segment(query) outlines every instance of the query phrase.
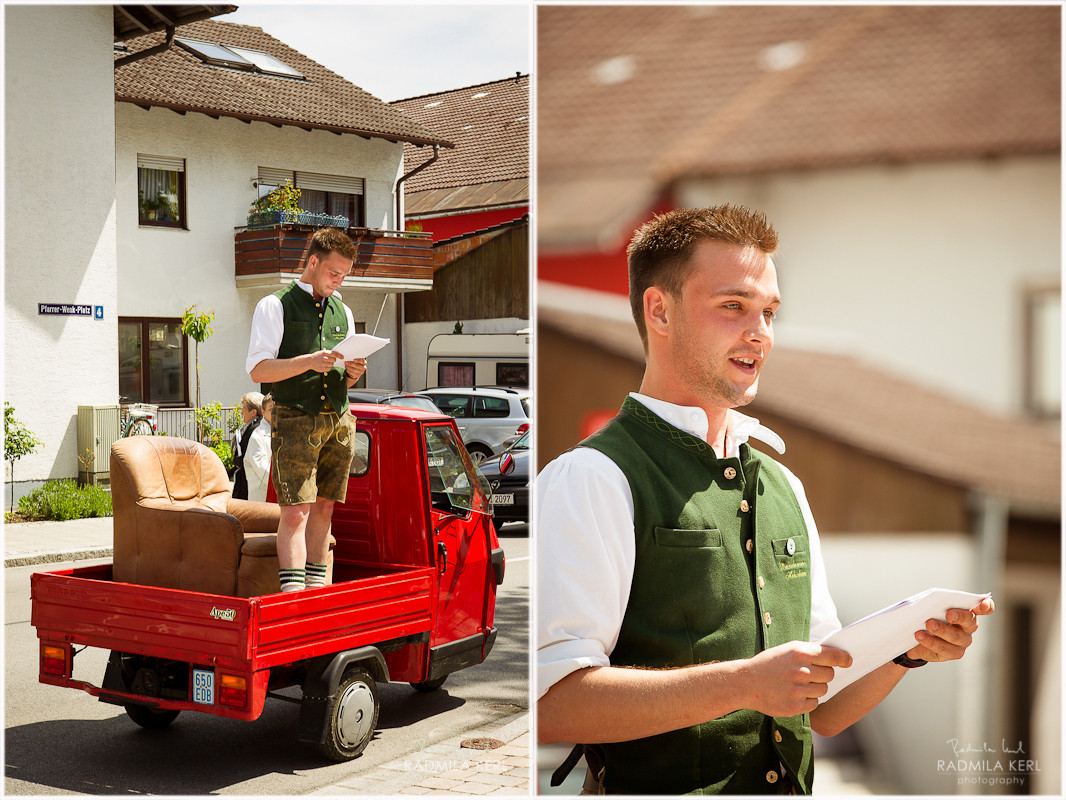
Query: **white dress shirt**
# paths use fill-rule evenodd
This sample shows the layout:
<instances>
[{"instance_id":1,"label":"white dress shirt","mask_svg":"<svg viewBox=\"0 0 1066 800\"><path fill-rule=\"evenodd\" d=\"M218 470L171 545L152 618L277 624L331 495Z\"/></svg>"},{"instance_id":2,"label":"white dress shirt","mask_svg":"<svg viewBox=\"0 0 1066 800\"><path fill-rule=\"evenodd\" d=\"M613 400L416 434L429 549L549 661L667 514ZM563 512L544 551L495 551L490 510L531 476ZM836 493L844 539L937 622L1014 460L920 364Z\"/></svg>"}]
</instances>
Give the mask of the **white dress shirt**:
<instances>
[{"instance_id":1,"label":"white dress shirt","mask_svg":"<svg viewBox=\"0 0 1066 800\"><path fill-rule=\"evenodd\" d=\"M284 314L281 300L274 294L269 294L259 300L253 314L249 347L246 363L246 371L250 373L257 364L264 360L277 358L284 332ZM348 334L355 333L354 319L351 310L342 302L347 320ZM313 286L296 279L295 285L313 297ZM340 292L334 292L332 296L341 301Z\"/></svg>"},{"instance_id":2,"label":"white dress shirt","mask_svg":"<svg viewBox=\"0 0 1066 800\"><path fill-rule=\"evenodd\" d=\"M546 465L534 482L536 496L538 612L536 622L538 698L544 695L553 684L580 668L609 665L630 595L635 559L634 506L628 480L616 463L598 450L579 446ZM788 469L781 467L796 496L808 530L811 559L812 603L810 641L818 641L841 627L828 588L817 529L800 481ZM785 446L779 437L752 417L730 410L724 452L719 457L738 457L741 444L755 437L783 454ZM631 396L671 424L706 442L709 426L705 412L697 407L683 407L635 393Z\"/></svg>"}]
</instances>

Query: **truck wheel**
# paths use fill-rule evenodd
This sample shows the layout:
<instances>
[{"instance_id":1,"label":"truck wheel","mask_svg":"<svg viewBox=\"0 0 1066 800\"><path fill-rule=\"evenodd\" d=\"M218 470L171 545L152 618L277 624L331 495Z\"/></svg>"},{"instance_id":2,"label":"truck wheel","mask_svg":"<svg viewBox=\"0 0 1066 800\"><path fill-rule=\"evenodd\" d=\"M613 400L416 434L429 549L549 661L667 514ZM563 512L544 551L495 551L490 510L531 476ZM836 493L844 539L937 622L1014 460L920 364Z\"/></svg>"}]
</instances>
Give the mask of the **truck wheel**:
<instances>
[{"instance_id":1,"label":"truck wheel","mask_svg":"<svg viewBox=\"0 0 1066 800\"><path fill-rule=\"evenodd\" d=\"M129 704L124 706L126 712L132 721L146 729L152 730L161 729L167 726L175 720L180 712L176 710L160 710L137 704Z\"/></svg>"},{"instance_id":2,"label":"truck wheel","mask_svg":"<svg viewBox=\"0 0 1066 800\"><path fill-rule=\"evenodd\" d=\"M379 699L375 681L366 670L360 667L352 667L346 671L336 691L330 696L327 708L328 729L325 742L320 745L324 755L334 761L345 761L358 757L373 737L379 713Z\"/></svg>"},{"instance_id":3,"label":"truck wheel","mask_svg":"<svg viewBox=\"0 0 1066 800\"><path fill-rule=\"evenodd\" d=\"M445 675L432 680L421 682L411 683L410 685L419 692L430 692L438 690L444 683L449 676Z\"/></svg>"},{"instance_id":4,"label":"truck wheel","mask_svg":"<svg viewBox=\"0 0 1066 800\"><path fill-rule=\"evenodd\" d=\"M486 459L492 457L492 452L488 448L475 444L467 448L471 459L476 466Z\"/></svg>"}]
</instances>

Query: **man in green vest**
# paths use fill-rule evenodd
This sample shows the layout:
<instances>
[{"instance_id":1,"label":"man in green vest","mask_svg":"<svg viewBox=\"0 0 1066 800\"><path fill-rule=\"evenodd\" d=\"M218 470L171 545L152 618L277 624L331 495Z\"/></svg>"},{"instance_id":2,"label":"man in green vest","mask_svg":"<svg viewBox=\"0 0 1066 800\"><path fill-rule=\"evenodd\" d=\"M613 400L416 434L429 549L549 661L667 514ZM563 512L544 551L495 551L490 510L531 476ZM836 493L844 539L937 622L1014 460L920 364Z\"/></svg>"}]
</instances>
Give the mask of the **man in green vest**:
<instances>
[{"instance_id":1,"label":"man in green vest","mask_svg":"<svg viewBox=\"0 0 1066 800\"><path fill-rule=\"evenodd\" d=\"M628 248L631 308L646 351L646 370L642 383L605 427L545 467L537 479L538 604L538 731L541 742L586 742L586 793L673 794L806 794L812 792L812 729L828 736L843 730L879 703L909 670L927 663L961 658L971 641L979 615L993 612L990 598L974 609L955 609L915 634L915 647L819 704L837 668L851 666L851 657L841 649L815 644L840 627L828 589L818 536L802 486L790 470L747 444L754 438L783 453L780 437L735 409L752 401L774 339L772 321L781 303L774 259L778 236L763 214L726 205L669 212L639 228Z\"/></svg>"},{"instance_id":2,"label":"man in green vest","mask_svg":"<svg viewBox=\"0 0 1066 800\"><path fill-rule=\"evenodd\" d=\"M283 289L260 300L253 315L250 344L246 367L253 381L273 385L272 480L282 509L278 535L279 578L282 592L325 585L333 503L344 501L354 448L355 421L350 414L347 391L366 370L366 359L343 362L332 348L354 331L353 316L336 291L350 271L356 254L354 244L343 230L323 227L312 236L301 278Z\"/></svg>"}]
</instances>

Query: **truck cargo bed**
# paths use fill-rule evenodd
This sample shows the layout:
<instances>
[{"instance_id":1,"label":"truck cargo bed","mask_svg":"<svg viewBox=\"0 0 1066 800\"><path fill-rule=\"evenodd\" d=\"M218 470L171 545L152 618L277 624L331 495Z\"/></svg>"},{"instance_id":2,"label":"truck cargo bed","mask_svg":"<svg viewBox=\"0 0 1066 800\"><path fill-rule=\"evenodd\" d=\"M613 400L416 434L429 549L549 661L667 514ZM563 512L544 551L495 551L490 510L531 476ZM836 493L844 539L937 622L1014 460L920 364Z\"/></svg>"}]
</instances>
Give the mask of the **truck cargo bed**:
<instances>
[{"instance_id":1,"label":"truck cargo bed","mask_svg":"<svg viewBox=\"0 0 1066 800\"><path fill-rule=\"evenodd\" d=\"M31 577L32 622L41 641L83 645L253 672L301 659L426 632L431 629L432 568L373 565L345 567L343 573L362 575L352 580L340 580L330 586L293 593L241 598L114 582L110 564L35 574Z\"/></svg>"}]
</instances>

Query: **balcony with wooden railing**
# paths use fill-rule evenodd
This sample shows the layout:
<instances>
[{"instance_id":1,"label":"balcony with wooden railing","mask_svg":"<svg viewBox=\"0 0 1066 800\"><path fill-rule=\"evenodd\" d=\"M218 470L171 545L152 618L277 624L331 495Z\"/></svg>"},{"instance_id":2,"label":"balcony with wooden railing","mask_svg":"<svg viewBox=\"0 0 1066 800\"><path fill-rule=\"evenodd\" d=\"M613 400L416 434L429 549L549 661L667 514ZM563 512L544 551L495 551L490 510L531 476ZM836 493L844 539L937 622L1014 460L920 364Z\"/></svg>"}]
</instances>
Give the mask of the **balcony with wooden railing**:
<instances>
[{"instance_id":1,"label":"balcony with wooden railing","mask_svg":"<svg viewBox=\"0 0 1066 800\"><path fill-rule=\"evenodd\" d=\"M389 291L415 291L433 289L433 261L431 234L357 228L349 228L347 232L356 246L357 254L351 272L344 282L344 286ZM238 287L282 287L301 276L314 226L285 224L258 230L238 228L235 237L235 279Z\"/></svg>"}]
</instances>

